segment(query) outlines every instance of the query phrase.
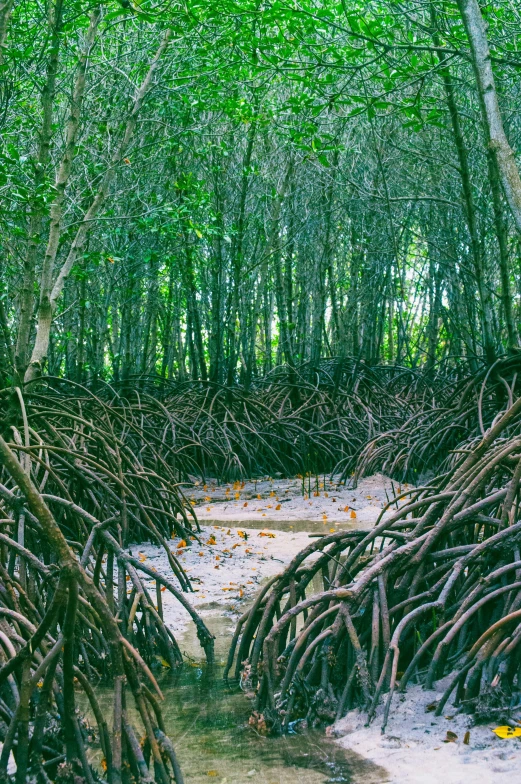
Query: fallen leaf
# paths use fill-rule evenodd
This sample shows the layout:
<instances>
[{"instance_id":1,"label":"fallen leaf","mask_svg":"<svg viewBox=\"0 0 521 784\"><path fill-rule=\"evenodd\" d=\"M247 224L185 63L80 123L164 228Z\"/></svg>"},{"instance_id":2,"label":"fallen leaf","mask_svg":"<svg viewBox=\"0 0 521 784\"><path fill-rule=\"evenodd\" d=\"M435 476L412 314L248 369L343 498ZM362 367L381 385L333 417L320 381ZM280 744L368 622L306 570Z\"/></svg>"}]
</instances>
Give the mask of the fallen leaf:
<instances>
[{"instance_id":1,"label":"fallen leaf","mask_svg":"<svg viewBox=\"0 0 521 784\"><path fill-rule=\"evenodd\" d=\"M446 734L446 737L443 742L447 743L451 743L455 742L458 738L457 734L449 730L448 730Z\"/></svg>"},{"instance_id":2,"label":"fallen leaf","mask_svg":"<svg viewBox=\"0 0 521 784\"><path fill-rule=\"evenodd\" d=\"M499 738L504 739L521 736L521 727L514 728L506 725L504 726L499 726L492 730Z\"/></svg>"},{"instance_id":3,"label":"fallen leaf","mask_svg":"<svg viewBox=\"0 0 521 784\"><path fill-rule=\"evenodd\" d=\"M350 514L350 518L352 519L356 519L356 513L353 509Z\"/></svg>"},{"instance_id":4,"label":"fallen leaf","mask_svg":"<svg viewBox=\"0 0 521 784\"><path fill-rule=\"evenodd\" d=\"M464 736L463 742L465 745L469 745L470 741L470 731L467 730Z\"/></svg>"},{"instance_id":5,"label":"fallen leaf","mask_svg":"<svg viewBox=\"0 0 521 784\"><path fill-rule=\"evenodd\" d=\"M281 508L281 504L279 504L281 503L277 504L275 508L276 510L280 510Z\"/></svg>"}]
</instances>

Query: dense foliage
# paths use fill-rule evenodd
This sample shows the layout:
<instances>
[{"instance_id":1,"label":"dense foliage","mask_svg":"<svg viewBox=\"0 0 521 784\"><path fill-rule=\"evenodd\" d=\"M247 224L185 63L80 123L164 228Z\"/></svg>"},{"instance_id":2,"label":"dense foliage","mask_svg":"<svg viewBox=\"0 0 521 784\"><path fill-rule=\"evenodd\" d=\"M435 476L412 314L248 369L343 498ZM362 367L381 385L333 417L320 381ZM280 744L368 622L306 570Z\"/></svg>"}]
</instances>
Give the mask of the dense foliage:
<instances>
[{"instance_id":1,"label":"dense foliage","mask_svg":"<svg viewBox=\"0 0 521 784\"><path fill-rule=\"evenodd\" d=\"M508 139L514 150L519 142L519 12L505 1L485 9L494 86L505 133L496 138L479 69L479 47L468 42L470 2L336 2L329 0L258 3L247 0L158 5L109 2L87 6L68 0L5 0L0 6L0 157L0 245L2 256L0 346L3 377L33 378L44 370L80 381L155 372L168 379L196 378L247 383L279 364L315 366L325 356L353 356L370 363L385 361L417 366L465 360L474 368L518 347L520 204L508 187Z\"/></svg>"}]
</instances>

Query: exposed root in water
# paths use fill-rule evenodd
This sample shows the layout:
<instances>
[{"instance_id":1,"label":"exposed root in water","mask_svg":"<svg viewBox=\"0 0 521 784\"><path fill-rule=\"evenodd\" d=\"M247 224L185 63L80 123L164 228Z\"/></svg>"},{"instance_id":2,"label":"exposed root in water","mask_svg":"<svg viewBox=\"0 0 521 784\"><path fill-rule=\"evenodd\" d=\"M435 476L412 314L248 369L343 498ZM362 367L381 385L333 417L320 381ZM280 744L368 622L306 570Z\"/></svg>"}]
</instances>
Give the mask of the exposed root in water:
<instances>
[{"instance_id":1,"label":"exposed root in water","mask_svg":"<svg viewBox=\"0 0 521 784\"><path fill-rule=\"evenodd\" d=\"M9 405L19 405L19 416L11 417L11 427L4 431L9 441L0 439L0 510L2 527L0 539L0 737L4 745L0 757L0 781L9 777L11 751L17 764L16 781L93 781L183 782L173 746L165 734L160 705L163 697L153 672L162 660L173 669L183 662L176 638L163 620L162 595L167 590L189 611L209 663L213 661L213 637L182 593L191 589L189 579L166 543L173 530L187 538L196 534L177 484L176 469L159 450L156 435L147 433L144 421L122 404L115 412L107 404L82 390L82 398L67 398L39 389L26 402L19 389ZM127 542L150 539L166 550L174 580L160 575L125 549ZM90 765L87 748L95 733L78 717L75 690L84 690L97 724L97 740L103 754L105 773ZM113 683L113 714L109 719L100 709L93 686L102 681ZM131 696L139 717L137 725L130 717L128 701ZM155 597L145 586L143 576L155 579Z\"/></svg>"}]
</instances>

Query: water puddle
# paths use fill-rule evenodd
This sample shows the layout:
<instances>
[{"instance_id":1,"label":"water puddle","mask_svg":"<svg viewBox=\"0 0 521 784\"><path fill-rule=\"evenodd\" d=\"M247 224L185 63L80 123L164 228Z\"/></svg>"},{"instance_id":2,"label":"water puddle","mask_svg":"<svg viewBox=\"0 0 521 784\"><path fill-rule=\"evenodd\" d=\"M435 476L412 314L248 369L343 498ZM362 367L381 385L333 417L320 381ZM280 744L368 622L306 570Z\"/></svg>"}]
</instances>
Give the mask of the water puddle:
<instances>
[{"instance_id":1,"label":"water puddle","mask_svg":"<svg viewBox=\"0 0 521 784\"><path fill-rule=\"evenodd\" d=\"M223 517L213 519L208 517L201 518L200 522L206 526L214 525L224 527L238 529L242 528L260 530L265 529L297 533L303 532L324 534L329 532L329 526L333 525L336 530L358 530L362 527L360 521L352 522L347 521L338 523L333 521L327 525L321 520L311 520L303 518L295 519L283 519L279 520L271 518L267 519L264 518L260 519L252 516L242 520L232 519L229 520Z\"/></svg>"}]
</instances>

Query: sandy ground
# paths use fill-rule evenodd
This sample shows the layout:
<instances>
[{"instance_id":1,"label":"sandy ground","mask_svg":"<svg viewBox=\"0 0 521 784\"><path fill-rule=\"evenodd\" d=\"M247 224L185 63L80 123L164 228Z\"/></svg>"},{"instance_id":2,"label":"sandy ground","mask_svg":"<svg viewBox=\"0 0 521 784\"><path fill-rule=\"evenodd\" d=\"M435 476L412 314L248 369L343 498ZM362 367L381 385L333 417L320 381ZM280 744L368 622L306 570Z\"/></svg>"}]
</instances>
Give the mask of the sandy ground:
<instances>
[{"instance_id":1,"label":"sandy ground","mask_svg":"<svg viewBox=\"0 0 521 784\"><path fill-rule=\"evenodd\" d=\"M427 691L418 686L410 687L405 695L395 695L386 732L383 736L381 730L382 705L370 727L364 727L365 717L357 711L352 711L332 728L329 734L337 737L341 745L382 766L388 771L388 778L383 780L395 784L496 784L501 781L512 782L521 779L521 742L518 738L500 739L492 731L497 724L473 725L471 718L447 704L444 715L438 718L427 708L441 697L445 683L441 681L437 684L439 691ZM447 731L457 737L447 743Z\"/></svg>"},{"instance_id":2,"label":"sandy ground","mask_svg":"<svg viewBox=\"0 0 521 784\"><path fill-rule=\"evenodd\" d=\"M280 572L300 550L310 542L309 531L335 531L341 528L371 528L393 492L393 484L386 477L376 475L361 481L356 490L340 487L333 483L313 480L311 494L307 478L304 494L301 480L266 480L220 486L212 482L190 489L186 494L201 524L201 542L172 539L170 544L192 580L194 592L185 595L218 638L216 642L216 658L223 662L235 622L265 579ZM521 777L521 739L500 740L492 731L493 725L471 727L471 719L448 706L443 717L437 718L425 708L441 696L439 692L427 692L414 685L405 696L396 694L386 734L381 735L379 719L383 707L370 727L364 727L365 717L354 710L328 731L342 746L385 768L388 775L381 781L396 784L494 784L500 780L515 781ZM188 613L167 591L162 594L165 620L179 638L189 642L182 650L190 657L200 659ZM173 579L166 555L159 547L141 545L130 548L133 553L159 572ZM458 735L454 742L444 742L448 730ZM468 729L470 733L469 744L462 743ZM394 490L405 491L412 488L395 486ZM362 779L352 783L365 784Z\"/></svg>"},{"instance_id":3,"label":"sandy ground","mask_svg":"<svg viewBox=\"0 0 521 784\"><path fill-rule=\"evenodd\" d=\"M194 591L184 595L203 617L222 615L234 620L242 613L249 600L264 580L282 571L295 555L310 543L309 531L328 533L343 529L371 528L392 493L392 481L378 474L360 482L356 490L338 486L321 480L319 487L302 495L302 480L266 480L233 485L197 487L186 497L192 499L201 528L200 541L172 539L169 544L191 579ZM166 554L162 548L147 544L130 546L131 553L164 576L173 579ZM190 623L189 614L169 592L162 593L164 620L175 633L183 632ZM144 581L152 591L154 579ZM215 500L210 503L205 500L209 495Z\"/></svg>"},{"instance_id":4,"label":"sandy ground","mask_svg":"<svg viewBox=\"0 0 521 784\"><path fill-rule=\"evenodd\" d=\"M404 492L409 488L408 484L401 486L380 474L360 480L357 489L351 489L323 477L310 477L289 480L269 479L221 485L211 481L202 486L196 486L186 492L187 501L192 505L199 520L205 523L235 523L259 525L288 524L295 522L329 523L346 527L361 528L369 527L375 522L383 507L394 495L393 491Z\"/></svg>"},{"instance_id":5,"label":"sandy ground","mask_svg":"<svg viewBox=\"0 0 521 784\"><path fill-rule=\"evenodd\" d=\"M192 582L193 593L186 593L185 597L206 621L209 616L220 615L235 621L244 610L248 600L258 589L263 580L282 571L292 558L311 541L307 533L260 530L243 527L237 528L215 525L201 525L200 544L196 541L185 543L180 539L171 540L171 550L178 558ZM184 631L191 622L190 616L170 592L164 591L162 595L164 620L177 636ZM174 582L166 554L161 548L150 545L141 545L129 548L133 555ZM152 592L154 580L145 580L145 584ZM187 651L192 658L196 655L196 651Z\"/></svg>"}]
</instances>

